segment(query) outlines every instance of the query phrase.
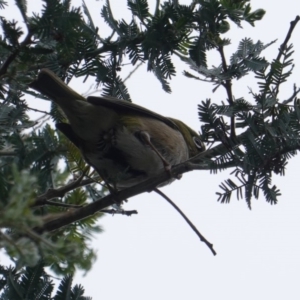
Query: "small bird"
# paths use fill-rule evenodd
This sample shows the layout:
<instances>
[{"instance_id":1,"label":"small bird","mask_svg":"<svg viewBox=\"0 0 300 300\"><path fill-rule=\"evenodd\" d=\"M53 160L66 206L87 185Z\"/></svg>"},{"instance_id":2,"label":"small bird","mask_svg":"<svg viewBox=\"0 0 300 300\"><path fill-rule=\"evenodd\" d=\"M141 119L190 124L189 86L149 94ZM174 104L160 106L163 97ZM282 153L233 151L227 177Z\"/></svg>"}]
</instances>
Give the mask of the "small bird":
<instances>
[{"instance_id":1,"label":"small bird","mask_svg":"<svg viewBox=\"0 0 300 300\"><path fill-rule=\"evenodd\" d=\"M81 152L86 162L96 170L104 181L119 189L130 187L160 173L164 168L170 170L171 166L183 162L205 150L205 147L198 134L181 121L163 116L135 104L109 96L90 97L86 99L67 86L64 82L51 71L47 69L41 69L37 79L31 83L30 87L51 99L62 109L69 123L57 123L57 127ZM170 179L159 186L169 184L174 179Z\"/></svg>"}]
</instances>

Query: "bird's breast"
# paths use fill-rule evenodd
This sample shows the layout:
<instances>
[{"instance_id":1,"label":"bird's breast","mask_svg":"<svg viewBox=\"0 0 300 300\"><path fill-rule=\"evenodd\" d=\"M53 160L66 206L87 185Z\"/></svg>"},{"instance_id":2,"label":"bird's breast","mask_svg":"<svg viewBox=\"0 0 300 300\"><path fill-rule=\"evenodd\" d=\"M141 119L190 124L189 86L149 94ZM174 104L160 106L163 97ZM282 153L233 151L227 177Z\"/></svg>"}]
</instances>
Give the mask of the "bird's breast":
<instances>
[{"instance_id":1,"label":"bird's breast","mask_svg":"<svg viewBox=\"0 0 300 300\"><path fill-rule=\"evenodd\" d=\"M136 118L134 122L126 122L126 118L123 118L121 123L110 129L101 133L96 143L86 143L83 152L87 161L94 166L101 176L109 182L115 182L117 187L127 187L145 180L149 177L156 175L164 169L164 165L161 158L157 154L149 145L139 138L139 131L145 131L149 134L151 142L170 165L175 165L188 159L188 149L183 137L180 132L159 121L148 118L142 118L138 119Z\"/></svg>"}]
</instances>

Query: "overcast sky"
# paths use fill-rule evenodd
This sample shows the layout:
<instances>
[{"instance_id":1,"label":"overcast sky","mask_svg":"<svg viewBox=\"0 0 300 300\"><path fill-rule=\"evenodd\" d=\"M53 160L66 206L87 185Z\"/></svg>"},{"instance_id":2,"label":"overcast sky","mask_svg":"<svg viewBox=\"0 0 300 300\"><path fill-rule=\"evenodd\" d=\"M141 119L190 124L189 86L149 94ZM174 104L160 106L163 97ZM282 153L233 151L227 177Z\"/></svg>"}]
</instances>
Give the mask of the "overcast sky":
<instances>
[{"instance_id":1,"label":"overcast sky","mask_svg":"<svg viewBox=\"0 0 300 300\"><path fill-rule=\"evenodd\" d=\"M234 300L273 299L300 299L299 275L300 271L299 249L300 245L300 204L297 192L299 157L290 160L285 177L274 177L274 183L281 189L282 195L277 206L267 204L262 194L259 200L253 200L251 212L248 208L244 200L237 201L234 195L229 205L218 204L215 192L220 190L218 186L223 180L229 177L229 171L213 175L206 171L185 174L182 179L162 189L186 214L206 238L213 243L218 256L213 256L209 249L205 246L172 207L155 193L147 193L131 198L124 208L128 210L135 209L140 213L131 217L119 216L106 216L99 221L105 231L94 238L93 245L97 250L98 258L92 269L84 278L79 271L75 279L75 283L80 283L85 287L87 296L92 296L94 300L102 299L109 300L121 299L140 300L166 299L213 300L222 298ZM153 74L147 73L146 66L142 66L127 82L130 94L134 102L164 115L180 119L196 130L200 127L197 115L197 104L201 101L210 98L218 103L226 99L225 91L220 90L213 94L211 85L185 78L181 74L184 69L181 63L177 68L178 76L171 81L172 94L166 94ZM255 42L259 39L265 43L278 39L277 43L265 51L266 58L270 60L276 57L278 48L286 36L290 23L300 11L298 1L257 1L251 1L253 9L262 8L268 12L262 21L256 23L255 28L243 23L244 30L235 28L227 35L232 41L232 46L225 50L227 57L237 48L238 42L245 37L251 37ZM294 57L296 65L293 76L281 89L280 99L289 98L294 82L299 85L300 65L300 23L294 33L292 39L296 53ZM236 98L243 97L252 102L248 87L257 90L256 83L250 78L233 83L233 91ZM115 18L129 18L125 0L111 0ZM105 1L85 0L96 23L100 18L100 11ZM77 83L72 86L82 94L88 90L87 84ZM124 78L132 70L131 66L124 66L121 73ZM40 100L31 102L38 108L46 104ZM219 61L217 56L211 56L211 64L218 65ZM100 34L107 35L106 26L100 25ZM30 0L29 4L32 8L38 1ZM149 0L152 9L156 1ZM79 5L82 1L74 1L74 5ZM180 1L180 3L188 3L191 1Z\"/></svg>"}]
</instances>

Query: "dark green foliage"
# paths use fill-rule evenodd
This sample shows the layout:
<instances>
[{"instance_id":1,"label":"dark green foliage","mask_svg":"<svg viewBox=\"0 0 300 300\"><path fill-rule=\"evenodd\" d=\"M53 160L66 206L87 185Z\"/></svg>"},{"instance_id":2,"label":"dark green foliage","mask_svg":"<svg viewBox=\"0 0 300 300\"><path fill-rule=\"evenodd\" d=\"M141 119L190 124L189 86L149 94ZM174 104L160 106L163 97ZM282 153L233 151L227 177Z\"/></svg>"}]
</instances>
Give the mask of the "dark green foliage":
<instances>
[{"instance_id":1,"label":"dark green foliage","mask_svg":"<svg viewBox=\"0 0 300 300\"><path fill-rule=\"evenodd\" d=\"M45 272L43 263L39 262L34 268L28 267L18 271L10 267L6 268L0 266L0 273L1 277L0 282L0 300L24 300L28 299L45 300L83 300L91 300L92 298L84 296L84 288L80 285L76 285L72 288L72 276L68 275L63 278L60 282L58 289L53 296L54 284L50 276Z\"/></svg>"},{"instance_id":2,"label":"dark green foliage","mask_svg":"<svg viewBox=\"0 0 300 300\"><path fill-rule=\"evenodd\" d=\"M215 78L207 75L214 82L220 85L225 85L226 80L237 79L251 71L255 73L259 81L260 90L259 94L252 94L254 104L242 98L236 99L230 105L215 105L209 100L199 105L199 117L204 124L201 129L207 142L214 142L219 141L230 151L218 156L212 165L212 170L223 169L231 162L235 162L236 168L233 173L238 180L239 184L230 179L221 184L222 193L217 193L222 203L228 203L234 190L239 198L243 198L244 191L247 204L250 208L252 195L257 198L261 189L267 201L272 204L276 204L280 193L276 186L271 185L273 173L283 175L287 164L288 160L294 156L299 146L299 104L297 98L299 90L295 88L294 92L289 100L280 101L277 97L280 85L292 74L292 46L290 45L280 50L280 56L270 64L260 56L261 51L267 47L260 42L254 43L249 39L244 39L240 44L237 52L232 55L231 62L224 77ZM244 130L237 140L230 137L231 127L224 120L222 116L235 118L235 126ZM290 101L294 101L294 105L288 105Z\"/></svg>"},{"instance_id":3,"label":"dark green foliage","mask_svg":"<svg viewBox=\"0 0 300 300\"><path fill-rule=\"evenodd\" d=\"M23 70L30 72L42 67L47 67L69 81L74 76L95 76L98 83L105 86L105 92L118 97L122 97L127 93L121 78L116 74L127 56L133 66L138 61L147 61L148 70L153 71L162 84L163 89L168 92L172 91L167 81L175 75L175 67L170 56L175 53L189 54L193 62L198 66L206 67L206 52L221 45L229 43L226 39L221 40L221 35L229 30L228 18L239 24L251 14L256 15L256 13L251 12L250 5L243 1L237 6L228 1L203 1L195 2L188 6L177 3L165 2L158 6L154 15L150 14L147 0L140 0L128 1L128 7L131 11L133 16L138 18L142 25L137 24L134 17L129 24L124 20L115 20L108 0L101 9L101 15L112 30L112 35L106 38L100 36L86 6L83 6L83 11L88 20L85 21L79 8L71 7L70 1L45 0L43 8L40 14L36 14L31 18L26 18L26 8L21 0L18 4L29 31L27 38L19 45L18 38L22 33L15 23L2 19L2 25L5 29L5 38L9 40L11 45L18 45L17 49L9 48L9 45L5 45L6 57L10 51L18 55L23 63L34 61L36 67L24 65ZM255 63L253 58L250 64L249 69ZM35 44L30 44L31 38L34 38ZM100 55L103 53L107 54L105 59ZM12 71L13 63L8 70ZM125 99L130 99L128 94Z\"/></svg>"},{"instance_id":4,"label":"dark green foliage","mask_svg":"<svg viewBox=\"0 0 300 300\"><path fill-rule=\"evenodd\" d=\"M92 298L83 296L84 292L83 286L79 285L75 285L73 288L71 287L72 283L72 276L67 276L62 279L60 284L58 288L57 294L54 296L53 300L66 300L64 299L73 300L92 300L90 299Z\"/></svg>"},{"instance_id":5,"label":"dark green foliage","mask_svg":"<svg viewBox=\"0 0 300 300\"><path fill-rule=\"evenodd\" d=\"M49 189L66 185L70 180L70 168L61 169L60 164L61 158L67 157L67 144L64 138L48 125L39 127L51 118L56 121L61 121L65 119L57 107L53 107L50 113L41 113L41 123L30 120L27 113L30 109L24 97L24 93L46 98L28 89L28 83L32 81L38 69L45 67L50 68L69 81L74 75L87 76L91 74L98 77L102 83L108 81L107 73L113 70L104 66L106 62L97 56L91 58L90 53L98 47L97 30L83 19L80 9L72 7L70 1L56 1L44 1L44 5L40 14L35 14L30 19L26 15L26 1L16 1L28 30L21 29L16 21L1 18L2 34L0 38L0 72L1 76L0 89L0 163L0 190L1 196L0 207L2 235L0 242L7 252L17 263L18 267L24 265L33 265L42 257L58 273L74 272L75 266L85 269L89 269L95 257L93 250L87 245L92 233L99 232L100 228L95 222L99 214L80 222L70 230L63 231L56 236L51 234L41 235L39 239L33 238L34 234L33 228L42 224L45 217L47 218L53 214L66 212L68 208L44 206L32 209L38 196L44 194ZM85 205L90 201L89 194L83 191L61 200L55 199L59 203ZM116 88L126 98L126 90L120 81ZM86 171L86 166L84 162L77 172ZM99 188L94 185L87 189L96 192ZM85 62L85 67L79 70L79 65ZM92 63L92 59L97 65L97 69ZM4 2L0 4L3 9ZM23 34L28 31L27 36Z\"/></svg>"},{"instance_id":6,"label":"dark green foliage","mask_svg":"<svg viewBox=\"0 0 300 300\"><path fill-rule=\"evenodd\" d=\"M144 19L148 17L149 15L149 9L148 5L147 0L128 0L128 6L134 15L138 17L141 21L142 22L144 22Z\"/></svg>"},{"instance_id":7,"label":"dark green foliage","mask_svg":"<svg viewBox=\"0 0 300 300\"><path fill-rule=\"evenodd\" d=\"M3 0L0 0L0 9L4 9L6 5L7 6L8 5L7 1Z\"/></svg>"},{"instance_id":8,"label":"dark green foliage","mask_svg":"<svg viewBox=\"0 0 300 300\"><path fill-rule=\"evenodd\" d=\"M185 6L176 1L158 1L155 11L151 12L147 0L128 0L127 5L133 17L128 20L114 18L109 0L105 1L99 12L112 31L105 37L92 19L86 3L80 8L71 6L71 1L44 0L42 11L34 13L32 17L27 16L26 1L15 1L23 18L22 23L26 28L20 28L20 23L1 16L0 57L0 224L1 229L0 244L15 261L18 267L36 265L41 259L57 273L72 273L78 267L87 270L92 266L95 255L88 243L93 233L102 231L95 221L102 215L98 212L91 217L68 224L53 232L40 234L37 228L63 214L102 198L108 192L98 184L99 176L87 166L78 149L52 127L43 123L51 120L58 123L66 121L59 108L52 104L50 112L40 112L40 118L36 121L30 119L27 114L30 110L30 95L46 99L28 88L28 84L34 79L41 68L49 68L68 83L74 77L93 78L104 94L131 101L130 95L120 71L125 65L143 63L149 72L153 72L166 92L171 92L170 80L177 74L173 59L177 55L191 70L183 72L188 78L212 82L214 89L225 88L227 99L201 101L199 107L202 135L205 141L211 146L216 143L222 144L221 150L204 160L213 173L233 166L232 177L220 185L222 192L218 193L220 202L228 203L235 191L239 200L244 197L250 208L252 196L258 198L260 190L270 204L276 204L280 193L276 186L272 186L272 174L283 175L287 164L299 148L300 112L298 94L299 90L296 85L289 99L279 100L280 87L289 77L293 69L292 58L292 45L284 44L276 58L270 62L262 56L262 51L275 42L267 44L247 38L241 40L235 51L228 60L225 51L231 41L223 35L229 32L232 22L241 27L244 21L253 25L264 16L264 10L251 11L250 1L220 0L196 0ZM34 293L33 281L45 294L52 285L42 269L25 269L23 277L13 270L0 269L1 275L0 288L19 297L19 291ZM251 92L251 99L244 97L237 99L232 94L231 86L239 79L252 72L256 75L259 87L258 93ZM71 287L71 277L65 277L55 299L85 299L81 286ZM61 194L47 198L48 202L43 202L43 196L71 185L82 177L85 181ZM207 58L211 49L220 53L220 60L210 67ZM5 9L6 1L0 0L0 9Z\"/></svg>"},{"instance_id":9,"label":"dark green foliage","mask_svg":"<svg viewBox=\"0 0 300 300\"><path fill-rule=\"evenodd\" d=\"M265 97L257 97L258 103L264 106L267 100L268 102L270 98L272 98L278 94L280 85L285 82L287 78L291 75L293 68L293 61L291 57L294 51L292 49L294 45L291 44L284 48L285 49L280 49L280 55L283 58L280 60L277 58L271 63L269 72L266 73L266 68L261 69L256 71L256 77L259 81L260 93Z\"/></svg>"},{"instance_id":10,"label":"dark green foliage","mask_svg":"<svg viewBox=\"0 0 300 300\"><path fill-rule=\"evenodd\" d=\"M3 33L5 38L4 42L8 42L8 43L7 47L11 46L15 46L18 45L18 39L22 36L23 32L20 27L17 26L17 21L7 21L6 19L2 18L1 19L1 25Z\"/></svg>"},{"instance_id":11,"label":"dark green foliage","mask_svg":"<svg viewBox=\"0 0 300 300\"><path fill-rule=\"evenodd\" d=\"M103 94L106 95L114 96L114 97L130 101L130 96L127 89L122 80L119 76L113 77L115 76L112 76L110 81L107 80L104 84L103 89Z\"/></svg>"},{"instance_id":12,"label":"dark green foliage","mask_svg":"<svg viewBox=\"0 0 300 300\"><path fill-rule=\"evenodd\" d=\"M204 38L201 36L194 41L193 41L189 51L190 58L195 62L197 66L207 67L207 60L206 55Z\"/></svg>"}]
</instances>

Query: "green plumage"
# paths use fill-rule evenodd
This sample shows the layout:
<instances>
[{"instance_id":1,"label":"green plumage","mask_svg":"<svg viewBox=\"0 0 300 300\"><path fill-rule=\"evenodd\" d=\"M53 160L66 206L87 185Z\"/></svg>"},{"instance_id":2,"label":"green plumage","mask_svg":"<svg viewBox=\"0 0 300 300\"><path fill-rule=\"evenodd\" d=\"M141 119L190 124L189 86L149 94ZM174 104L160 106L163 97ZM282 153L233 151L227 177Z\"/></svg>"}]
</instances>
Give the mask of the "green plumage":
<instances>
[{"instance_id":1,"label":"green plumage","mask_svg":"<svg viewBox=\"0 0 300 300\"><path fill-rule=\"evenodd\" d=\"M53 73L47 69L43 69L36 80L29 86L47 96L61 107L70 124L58 124L57 128L63 132L72 143L79 148L86 161L95 168L103 179L119 188L129 187L159 173L167 164L174 165L184 161L204 150L204 146L196 132L179 120L168 118L129 102L110 97L90 97L86 99L70 88Z\"/></svg>"}]
</instances>

